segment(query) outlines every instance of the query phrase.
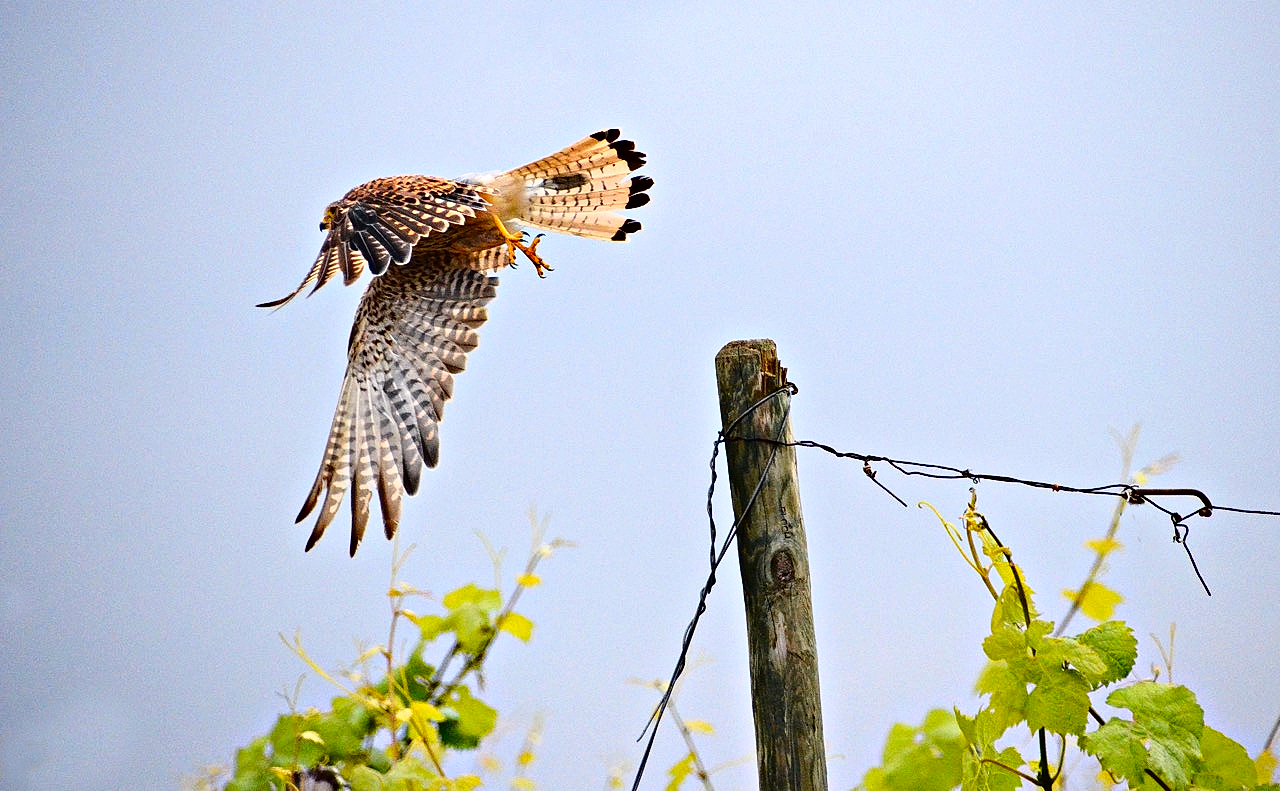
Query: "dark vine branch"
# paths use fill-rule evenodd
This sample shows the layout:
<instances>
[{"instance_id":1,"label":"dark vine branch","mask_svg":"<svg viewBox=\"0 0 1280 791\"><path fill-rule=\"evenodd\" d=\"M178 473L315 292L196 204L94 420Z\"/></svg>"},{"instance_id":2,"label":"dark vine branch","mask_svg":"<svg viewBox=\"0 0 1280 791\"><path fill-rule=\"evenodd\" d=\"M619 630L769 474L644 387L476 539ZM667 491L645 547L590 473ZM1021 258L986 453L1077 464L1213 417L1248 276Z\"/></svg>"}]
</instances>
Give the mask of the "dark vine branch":
<instances>
[{"instance_id":1,"label":"dark vine branch","mask_svg":"<svg viewBox=\"0 0 1280 791\"><path fill-rule=\"evenodd\" d=\"M1003 551L1015 584L1026 628L1031 629L1032 615L1029 602L1019 569L1012 559L1012 552L995 534L985 516L976 514L981 521L982 528ZM1046 730L1042 727L1037 730L1039 757L1037 775L1033 782L1046 791L1052 791L1056 777L1049 774L1048 763ZM1031 648L1032 654L1035 655L1035 649ZM976 497L976 492L970 496Z\"/></svg>"}]
</instances>

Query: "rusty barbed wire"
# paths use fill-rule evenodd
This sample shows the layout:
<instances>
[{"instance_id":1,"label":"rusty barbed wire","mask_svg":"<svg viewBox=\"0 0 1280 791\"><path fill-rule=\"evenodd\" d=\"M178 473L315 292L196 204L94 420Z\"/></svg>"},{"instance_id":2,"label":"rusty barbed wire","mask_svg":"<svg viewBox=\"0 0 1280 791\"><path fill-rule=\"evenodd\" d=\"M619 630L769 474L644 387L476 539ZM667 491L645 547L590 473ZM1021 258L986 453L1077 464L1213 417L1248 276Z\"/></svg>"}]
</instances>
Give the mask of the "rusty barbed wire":
<instances>
[{"instance_id":1,"label":"rusty barbed wire","mask_svg":"<svg viewBox=\"0 0 1280 791\"><path fill-rule=\"evenodd\" d=\"M1149 488L1130 483L1120 483L1083 487L992 473L978 473L968 469L933 463L916 462L883 456L838 450L829 445L811 440L797 440L786 442L765 437L748 437L728 436L726 441L750 441L783 446L819 449L836 457L863 461L863 473L901 505L907 508L907 503L876 477L876 470L870 465L878 463L884 464L903 475L945 480L967 479L974 485L986 481L1018 485L1067 493L1120 497L1135 505L1147 504L1169 516L1173 525L1173 541L1181 545L1188 556L1192 569L1207 595L1212 595L1188 544L1190 526L1187 521L1193 517L1209 518L1217 511L1255 515L1280 517L1280 511L1272 510L1213 505L1206 494L1194 488ZM1158 502L1155 497L1194 497L1200 501L1201 507L1186 514L1182 514Z\"/></svg>"}]
</instances>

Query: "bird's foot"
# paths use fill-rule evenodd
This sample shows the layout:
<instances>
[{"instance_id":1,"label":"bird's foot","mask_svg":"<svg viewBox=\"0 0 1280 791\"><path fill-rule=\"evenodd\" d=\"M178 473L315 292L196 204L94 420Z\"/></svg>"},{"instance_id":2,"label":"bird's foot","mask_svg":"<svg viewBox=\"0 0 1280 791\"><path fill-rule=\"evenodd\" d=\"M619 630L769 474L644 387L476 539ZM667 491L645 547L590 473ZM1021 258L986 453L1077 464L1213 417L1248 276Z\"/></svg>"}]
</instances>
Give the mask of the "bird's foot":
<instances>
[{"instance_id":1,"label":"bird's foot","mask_svg":"<svg viewBox=\"0 0 1280 791\"><path fill-rule=\"evenodd\" d=\"M534 236L531 242L526 240L528 236L527 232L512 233L501 221L495 218L495 223L507 246L510 265L514 268L518 260L517 252L524 255L534 266L539 277L545 277L546 273L554 270L537 254L536 249L545 234L538 234Z\"/></svg>"}]
</instances>

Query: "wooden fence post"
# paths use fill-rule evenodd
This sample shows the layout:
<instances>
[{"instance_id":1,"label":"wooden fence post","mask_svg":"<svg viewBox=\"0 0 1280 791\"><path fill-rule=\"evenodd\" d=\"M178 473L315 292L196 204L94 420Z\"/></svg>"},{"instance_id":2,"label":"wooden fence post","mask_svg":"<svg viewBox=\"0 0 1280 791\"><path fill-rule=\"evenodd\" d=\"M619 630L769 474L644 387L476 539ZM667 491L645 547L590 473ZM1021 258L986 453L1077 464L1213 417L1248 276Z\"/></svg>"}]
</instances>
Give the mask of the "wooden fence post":
<instances>
[{"instance_id":1,"label":"wooden fence post","mask_svg":"<svg viewBox=\"0 0 1280 791\"><path fill-rule=\"evenodd\" d=\"M827 791L827 778L807 548L800 503L794 448L767 443L729 440L725 443L735 520L740 520L737 541L746 610L753 714L755 721L759 786L762 791ZM728 426L764 396L787 383L773 340L731 341L715 357L723 427ZM766 402L727 433L731 437L760 437L792 441L789 419L790 393L784 393ZM745 519L742 511L755 498Z\"/></svg>"}]
</instances>

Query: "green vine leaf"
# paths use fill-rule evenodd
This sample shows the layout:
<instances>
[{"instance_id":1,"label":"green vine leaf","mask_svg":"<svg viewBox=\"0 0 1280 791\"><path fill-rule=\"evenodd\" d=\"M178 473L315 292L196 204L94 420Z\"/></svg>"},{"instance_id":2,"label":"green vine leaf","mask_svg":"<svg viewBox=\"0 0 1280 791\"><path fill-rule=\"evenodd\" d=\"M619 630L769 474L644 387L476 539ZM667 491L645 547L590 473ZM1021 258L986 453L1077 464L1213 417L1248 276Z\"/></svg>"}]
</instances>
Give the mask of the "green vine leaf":
<instances>
[{"instance_id":1,"label":"green vine leaf","mask_svg":"<svg viewBox=\"0 0 1280 791\"><path fill-rule=\"evenodd\" d=\"M381 791L384 787L382 774L366 766L358 766L349 772L348 778L350 785L351 791Z\"/></svg>"},{"instance_id":2,"label":"green vine leaf","mask_svg":"<svg viewBox=\"0 0 1280 791\"><path fill-rule=\"evenodd\" d=\"M225 791L257 791L271 788L270 781L272 775L270 771L271 764L266 752L269 737L263 736L254 740L247 746L237 751L235 761L235 776L225 787Z\"/></svg>"},{"instance_id":3,"label":"green vine leaf","mask_svg":"<svg viewBox=\"0 0 1280 791\"><path fill-rule=\"evenodd\" d=\"M1194 786L1209 791L1237 791L1242 788L1253 787L1259 780L1255 764L1243 746L1211 727L1204 726L1200 740L1201 764L1194 778Z\"/></svg>"},{"instance_id":4,"label":"green vine leaf","mask_svg":"<svg viewBox=\"0 0 1280 791\"><path fill-rule=\"evenodd\" d=\"M1003 730L1025 719L1032 731L1042 728L1061 734L1082 735L1087 724L1089 705L1088 693L1094 686L1091 681L1109 674L1109 665L1097 651L1070 638L1051 638L1052 623L1034 619L1025 631L1001 617L992 634L983 641L983 650L992 662L980 678L978 689L991 695L990 714L993 724ZM996 608L1008 608L1010 603L1005 601Z\"/></svg>"},{"instance_id":5,"label":"green vine leaf","mask_svg":"<svg viewBox=\"0 0 1280 791\"><path fill-rule=\"evenodd\" d=\"M422 654L424 643L419 643L404 664L393 669L391 677L394 682L395 698L402 707L407 707L414 701L429 701L429 690L424 681L431 678L435 672L435 668L424 660ZM390 692L386 678L374 689L382 695L386 695Z\"/></svg>"},{"instance_id":6,"label":"green vine leaf","mask_svg":"<svg viewBox=\"0 0 1280 791\"><path fill-rule=\"evenodd\" d=\"M1027 621L1021 598L1015 584L1010 584L1001 590L992 615L991 629L994 634L1002 625L1008 625L1023 629L1027 628ZM1039 615L1032 599L1032 592L1024 581L1024 588L1027 598L1027 606L1033 620Z\"/></svg>"},{"instance_id":7,"label":"green vine leaf","mask_svg":"<svg viewBox=\"0 0 1280 791\"><path fill-rule=\"evenodd\" d=\"M443 596L442 603L449 611L442 625L442 630L454 632L459 645L464 652L475 655L493 634L492 614L501 607L501 596L499 591L491 589L482 589L470 583Z\"/></svg>"},{"instance_id":8,"label":"green vine leaf","mask_svg":"<svg viewBox=\"0 0 1280 791\"><path fill-rule=\"evenodd\" d=\"M439 723L439 733L442 743L448 747L460 749L475 749L483 737L492 731L496 723L497 712L482 701L473 697L466 686L458 686L450 695L445 704L449 718Z\"/></svg>"},{"instance_id":9,"label":"green vine leaf","mask_svg":"<svg viewBox=\"0 0 1280 791\"><path fill-rule=\"evenodd\" d=\"M1015 791L1022 783L1022 778L1008 768L1017 768L1025 763L1016 748L1010 747L982 758L966 751L963 756L961 788L965 791Z\"/></svg>"},{"instance_id":10,"label":"green vine leaf","mask_svg":"<svg viewBox=\"0 0 1280 791\"><path fill-rule=\"evenodd\" d=\"M440 635L448 631L449 625L444 617L432 614L421 615L405 613L409 620L420 628L422 642L429 643L433 641Z\"/></svg>"},{"instance_id":11,"label":"green vine leaf","mask_svg":"<svg viewBox=\"0 0 1280 791\"><path fill-rule=\"evenodd\" d=\"M1100 654L1092 648L1079 642L1076 638L1046 638L1039 648L1038 658L1041 662L1068 665L1090 681L1103 677L1108 673L1109 667ZM1091 690L1094 685L1090 683Z\"/></svg>"},{"instance_id":12,"label":"green vine leaf","mask_svg":"<svg viewBox=\"0 0 1280 791\"><path fill-rule=\"evenodd\" d=\"M1088 695L1089 685L1080 673L1074 670L1045 662L1040 680L1028 695L1025 712L1027 726L1033 731L1043 728L1054 733L1080 736L1084 733L1090 705Z\"/></svg>"},{"instance_id":13,"label":"green vine leaf","mask_svg":"<svg viewBox=\"0 0 1280 791\"><path fill-rule=\"evenodd\" d=\"M271 749L272 766L312 766L320 763L325 754L325 747L317 742L301 737L304 732L314 729L319 718L318 714L290 714L280 716L268 737Z\"/></svg>"},{"instance_id":14,"label":"green vine leaf","mask_svg":"<svg viewBox=\"0 0 1280 791\"><path fill-rule=\"evenodd\" d=\"M451 611L467 606L473 606L487 613L496 612L501 606L501 596L499 591L492 589L481 589L473 583L467 584L445 595L442 600L442 604Z\"/></svg>"},{"instance_id":15,"label":"green vine leaf","mask_svg":"<svg viewBox=\"0 0 1280 791\"><path fill-rule=\"evenodd\" d=\"M374 732L376 725L374 712L357 700L346 697L335 697L332 701L332 711L321 715L313 727L323 741L328 758L333 761L346 760L350 758L363 757L366 753L364 746L365 739Z\"/></svg>"},{"instance_id":16,"label":"green vine leaf","mask_svg":"<svg viewBox=\"0 0 1280 791\"><path fill-rule=\"evenodd\" d=\"M962 755L966 744L953 711L936 709L929 712L920 726L913 726L901 723L894 725L886 741L882 757L882 765L867 772L860 787L866 791L949 791L961 782Z\"/></svg>"},{"instance_id":17,"label":"green vine leaf","mask_svg":"<svg viewBox=\"0 0 1280 791\"><path fill-rule=\"evenodd\" d=\"M393 765L389 771L380 778L382 784L381 788L387 791L418 791L422 789L432 789L441 787L439 774L414 757L405 757Z\"/></svg>"},{"instance_id":18,"label":"green vine leaf","mask_svg":"<svg viewBox=\"0 0 1280 791\"><path fill-rule=\"evenodd\" d=\"M1098 758L1103 768L1123 777L1135 788L1145 781L1144 772L1149 769L1175 789L1187 789L1201 758L1200 742L1203 729L1203 712L1191 691L1184 687L1145 681L1115 691L1106 699L1109 705L1130 710L1135 718L1131 721L1114 717L1093 733L1080 738L1081 747Z\"/></svg>"},{"instance_id":19,"label":"green vine leaf","mask_svg":"<svg viewBox=\"0 0 1280 791\"><path fill-rule=\"evenodd\" d=\"M962 753L961 772L961 784L964 791L1012 791L1021 784L1021 777L1013 770L1018 770L1026 763L1015 748L1009 747L999 751L994 743L1005 730L989 710L982 709L973 717L968 717L955 709L956 724L968 746Z\"/></svg>"},{"instance_id":20,"label":"green vine leaf","mask_svg":"<svg viewBox=\"0 0 1280 791\"><path fill-rule=\"evenodd\" d=\"M1001 732L1024 720L1028 697L1027 682L1010 670L1007 661L1001 660L994 662L990 662L979 677L976 686L978 692L989 696L988 709Z\"/></svg>"},{"instance_id":21,"label":"green vine leaf","mask_svg":"<svg viewBox=\"0 0 1280 791\"><path fill-rule=\"evenodd\" d=\"M1007 660L1017 657L1024 657L1027 653L1027 639L1024 632L1006 623L1001 623L999 627L983 640L982 647L984 652L988 658L994 661Z\"/></svg>"},{"instance_id":22,"label":"green vine leaf","mask_svg":"<svg viewBox=\"0 0 1280 791\"><path fill-rule=\"evenodd\" d=\"M1126 677L1131 672L1137 657L1137 641L1129 627L1122 622L1108 621L1086 631L1075 638L1077 642L1092 649L1101 659L1106 667L1104 672L1091 679L1095 688L1116 682Z\"/></svg>"}]
</instances>

